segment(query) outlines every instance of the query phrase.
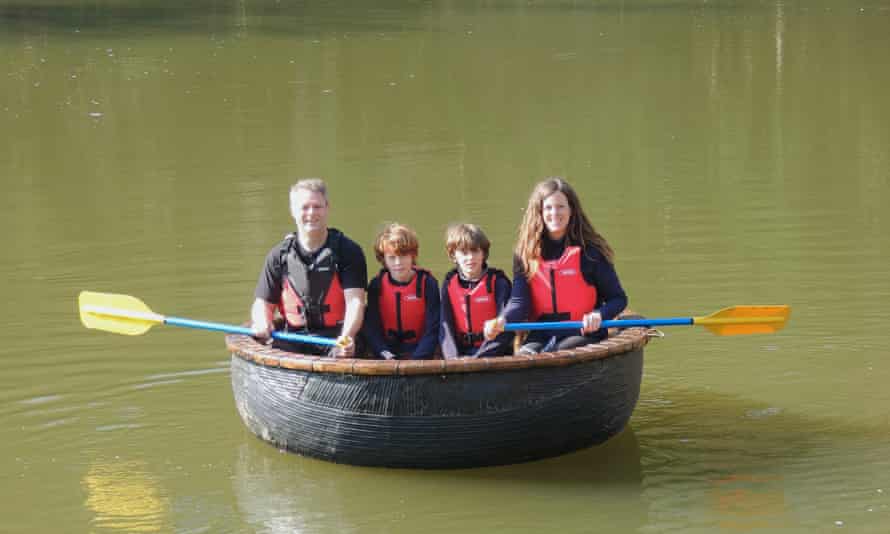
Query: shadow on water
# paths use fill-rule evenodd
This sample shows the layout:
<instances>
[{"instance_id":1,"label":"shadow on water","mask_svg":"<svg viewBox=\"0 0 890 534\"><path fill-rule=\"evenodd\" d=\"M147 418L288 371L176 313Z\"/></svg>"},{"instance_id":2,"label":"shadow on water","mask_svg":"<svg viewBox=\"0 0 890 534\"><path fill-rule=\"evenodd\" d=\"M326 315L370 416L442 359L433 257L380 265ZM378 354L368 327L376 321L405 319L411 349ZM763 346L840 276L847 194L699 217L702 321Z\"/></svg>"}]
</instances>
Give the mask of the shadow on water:
<instances>
[{"instance_id":1,"label":"shadow on water","mask_svg":"<svg viewBox=\"0 0 890 534\"><path fill-rule=\"evenodd\" d=\"M383 530L393 527L403 531L441 529L453 531L462 527L477 531L515 521L532 531L545 529L556 513L574 514L572 521L580 525L616 506L622 509L619 522L632 529L646 516L643 502L639 447L633 431L627 428L622 434L603 445L552 459L501 467L454 470L414 470L371 468L338 465L280 452L257 439L247 439L238 450L234 471L234 493L243 518L259 530L277 532L312 530L326 531ZM491 507L496 502L498 513L492 513Z\"/></svg>"},{"instance_id":2,"label":"shadow on water","mask_svg":"<svg viewBox=\"0 0 890 534\"><path fill-rule=\"evenodd\" d=\"M80 33L83 37L98 34L105 36L135 38L166 33L232 33L249 27L263 33L299 36L309 34L379 32L390 33L418 29L411 21L418 18L422 10L428 10L428 4L420 2L376 2L373 7L333 9L329 5L310 2L261 2L200 0L189 2L150 2L136 1L111 3L99 1L62 1L43 2L7 2L0 5L0 21L6 36L47 31Z\"/></svg>"},{"instance_id":3,"label":"shadow on water","mask_svg":"<svg viewBox=\"0 0 890 534\"><path fill-rule=\"evenodd\" d=\"M685 387L669 386L645 392L633 420L640 443L642 470L650 512L671 530L682 531L687 528L690 515L709 528L741 530L798 528L804 531L824 527L827 512L858 521L864 526L877 519L869 510L878 508L874 503L889 482L890 426L885 419L857 419L828 415L814 403L812 413L802 413L737 396Z\"/></svg>"},{"instance_id":4,"label":"shadow on water","mask_svg":"<svg viewBox=\"0 0 890 534\"><path fill-rule=\"evenodd\" d=\"M605 444L552 459L502 467L437 471L382 469L336 465L281 452L248 434L236 454L233 480L235 499L243 519L263 531L322 530L436 529L439 523L451 531L461 527L480 530L519 525L519 530L542 531L558 519L563 531L580 532L608 517L609 528L636 532L655 517L667 530L687 528L689 509L697 509L697 521L708 528L807 527L823 515L819 507L838 506L838 490L848 478L860 480L879 464L886 464L888 426L815 414L799 414L730 395L685 388L662 389L642 401L631 427ZM808 488L806 502L795 501L798 486ZM862 451L856 458L846 458L851 449ZM497 513L491 513L492 502L497 502Z\"/></svg>"},{"instance_id":5,"label":"shadow on water","mask_svg":"<svg viewBox=\"0 0 890 534\"><path fill-rule=\"evenodd\" d=\"M687 13L691 11L733 11L752 8L732 1L714 2L665 2L616 0L586 3L564 0L531 4L524 1L503 1L478 4L440 4L421 1L382 0L366 5L359 4L300 1L295 2L231 0L199 0L187 2L133 0L121 2L70 0L50 0L38 2L8 1L0 5L0 23L5 31L0 38L47 31L81 33L82 37L95 36L136 38L151 35L177 33L210 33L224 35L249 29L265 34L297 36L328 34L371 33L394 33L418 30L431 31L429 17L511 12L521 14L554 12L620 14L672 11Z\"/></svg>"},{"instance_id":6,"label":"shadow on water","mask_svg":"<svg viewBox=\"0 0 890 534\"><path fill-rule=\"evenodd\" d=\"M490 2L479 8L481 10L504 10L531 9L535 11L554 11L577 12L614 13L652 12L675 11L685 13L699 11L738 11L750 8L732 0L716 1L683 1L619 0L580 2L573 0L558 0L546 2L537 2L532 5L528 1L504 0L495 2Z\"/></svg>"},{"instance_id":7,"label":"shadow on water","mask_svg":"<svg viewBox=\"0 0 890 534\"><path fill-rule=\"evenodd\" d=\"M640 462L640 447L635 431L628 427L617 436L603 444L557 457L543 460L509 466L461 470L461 476L490 480L544 484L584 486L608 486L619 485L639 488L642 481L642 474Z\"/></svg>"},{"instance_id":8,"label":"shadow on water","mask_svg":"<svg viewBox=\"0 0 890 534\"><path fill-rule=\"evenodd\" d=\"M109 5L103 2L83 2L60 1L56 2L7 2L0 6L0 19L6 30L26 30L38 28L76 29L104 28L123 23L132 28L157 26L187 28L196 25L203 20L221 12L235 12L231 4L222 9L221 2L203 1L190 2L183 4L170 2L165 5L145 4L134 2Z\"/></svg>"},{"instance_id":9,"label":"shadow on water","mask_svg":"<svg viewBox=\"0 0 890 534\"><path fill-rule=\"evenodd\" d=\"M814 399L812 413L799 413L779 405L772 405L738 396L680 386L669 386L653 391L644 391L633 420L644 449L654 441L676 443L699 451L732 452L755 463L767 463L772 458L781 458L803 454L837 442L867 442L887 436L888 428L886 421L872 421L828 415L818 404L819 399Z\"/></svg>"}]
</instances>

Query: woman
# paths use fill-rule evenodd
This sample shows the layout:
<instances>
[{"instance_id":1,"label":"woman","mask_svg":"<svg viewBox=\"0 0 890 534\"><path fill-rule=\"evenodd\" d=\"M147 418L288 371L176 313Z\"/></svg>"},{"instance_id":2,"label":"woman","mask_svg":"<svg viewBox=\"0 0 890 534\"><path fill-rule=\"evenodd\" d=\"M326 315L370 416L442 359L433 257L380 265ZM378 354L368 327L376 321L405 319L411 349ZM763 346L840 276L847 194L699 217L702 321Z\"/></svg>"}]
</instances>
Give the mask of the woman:
<instances>
[{"instance_id":1,"label":"woman","mask_svg":"<svg viewBox=\"0 0 890 534\"><path fill-rule=\"evenodd\" d=\"M580 333L567 330L533 331L518 354L534 354L545 351L567 349L596 342L606 337L606 331L600 329L601 322L615 317L626 308L627 298L613 266L613 251L604 238L596 232L584 212L576 193L566 181L556 176L538 183L531 194L520 229L514 253L514 274L511 298L501 317L486 322L484 331L486 339L493 339L503 331L506 322L532 321L581 321Z\"/></svg>"}]
</instances>

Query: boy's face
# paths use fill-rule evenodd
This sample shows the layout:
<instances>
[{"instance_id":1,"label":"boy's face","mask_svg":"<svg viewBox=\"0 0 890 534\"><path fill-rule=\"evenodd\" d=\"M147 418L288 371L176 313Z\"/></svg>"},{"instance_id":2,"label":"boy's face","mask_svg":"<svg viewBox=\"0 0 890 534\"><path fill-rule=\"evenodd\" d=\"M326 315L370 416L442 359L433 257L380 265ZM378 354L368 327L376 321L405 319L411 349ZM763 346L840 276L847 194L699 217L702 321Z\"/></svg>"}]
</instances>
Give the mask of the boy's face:
<instances>
[{"instance_id":1,"label":"boy's face","mask_svg":"<svg viewBox=\"0 0 890 534\"><path fill-rule=\"evenodd\" d=\"M454 261L463 277L472 280L478 279L481 275L484 262L484 252L480 249L473 249L471 250L455 250L453 255Z\"/></svg>"},{"instance_id":2,"label":"boy's face","mask_svg":"<svg viewBox=\"0 0 890 534\"><path fill-rule=\"evenodd\" d=\"M384 266L390 273L393 278L400 282L406 282L410 280L413 275L413 271L415 256L413 255L399 254L392 249L388 248L384 252L383 261L384 259Z\"/></svg>"}]
</instances>

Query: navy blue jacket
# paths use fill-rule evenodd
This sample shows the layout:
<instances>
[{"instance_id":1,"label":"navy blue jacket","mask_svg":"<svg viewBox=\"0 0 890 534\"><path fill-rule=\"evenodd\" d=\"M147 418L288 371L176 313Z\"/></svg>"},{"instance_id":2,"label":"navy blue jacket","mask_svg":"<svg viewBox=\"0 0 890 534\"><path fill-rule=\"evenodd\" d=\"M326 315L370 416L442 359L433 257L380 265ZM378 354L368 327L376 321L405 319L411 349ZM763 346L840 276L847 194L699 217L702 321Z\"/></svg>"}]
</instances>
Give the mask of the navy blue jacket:
<instances>
[{"instance_id":1,"label":"navy blue jacket","mask_svg":"<svg viewBox=\"0 0 890 534\"><path fill-rule=\"evenodd\" d=\"M429 359L434 356L438 343L440 316L440 304L438 288L438 281L429 273L425 278L423 291L425 299L425 317L423 333L417 343L405 343L397 342L394 346L387 343L383 331L379 308L379 302L381 287L380 275L374 277L369 284L367 295L368 301L362 328L362 332L371 353L378 358L382 358L381 352L387 350L400 357L407 355L411 359ZM390 282L398 286L402 286L415 283L413 279L404 285L390 278ZM390 276L388 271L384 271L381 275Z\"/></svg>"},{"instance_id":2,"label":"navy blue jacket","mask_svg":"<svg viewBox=\"0 0 890 534\"><path fill-rule=\"evenodd\" d=\"M456 269L448 273L443 280L440 294L441 306L441 320L439 338L443 357L447 359L455 358L459 356L472 356L476 357L501 356L512 353L513 332L507 332L503 333L493 340L483 342L478 348L458 342L455 338L456 327L455 329L453 311L447 286L448 281L451 276L457 276L461 284L467 289L477 282L470 282L463 279ZM494 293L497 305L497 316L502 313L511 293L511 284L505 275L495 277ZM482 273L488 268L486 264Z\"/></svg>"},{"instance_id":3,"label":"navy blue jacket","mask_svg":"<svg viewBox=\"0 0 890 534\"><path fill-rule=\"evenodd\" d=\"M597 288L597 301L592 311L599 311L603 320L613 319L626 308L628 300L613 265L592 244L584 247L584 253L581 257L581 271L586 282ZM518 257L514 257L514 276L511 296L504 312L507 322L520 322L536 319L529 317L531 306L531 295L528 280L521 262ZM542 259L547 261L559 259L565 251L565 239L557 242L545 238L542 243ZM554 330L552 331L536 331L529 334L528 341L546 341L553 337L558 341L572 335L580 335L576 330ZM602 340L606 335L605 330L601 329L588 337Z\"/></svg>"}]
</instances>

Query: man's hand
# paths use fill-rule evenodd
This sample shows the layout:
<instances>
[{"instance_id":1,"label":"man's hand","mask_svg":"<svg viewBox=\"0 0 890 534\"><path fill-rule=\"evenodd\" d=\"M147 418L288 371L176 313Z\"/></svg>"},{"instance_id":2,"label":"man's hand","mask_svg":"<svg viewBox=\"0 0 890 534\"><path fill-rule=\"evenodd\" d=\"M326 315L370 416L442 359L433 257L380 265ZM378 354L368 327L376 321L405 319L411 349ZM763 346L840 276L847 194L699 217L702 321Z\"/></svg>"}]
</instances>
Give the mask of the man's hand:
<instances>
[{"instance_id":1,"label":"man's hand","mask_svg":"<svg viewBox=\"0 0 890 534\"><path fill-rule=\"evenodd\" d=\"M259 322L252 322L251 327L253 337L262 343L266 343L270 341L272 330L271 326L268 322L263 321Z\"/></svg>"},{"instance_id":2,"label":"man's hand","mask_svg":"<svg viewBox=\"0 0 890 534\"><path fill-rule=\"evenodd\" d=\"M254 302L251 308L251 328L253 332L253 336L260 342L267 343L270 341L272 331L274 330L273 323L275 309L275 305L257 297Z\"/></svg>"}]
</instances>

